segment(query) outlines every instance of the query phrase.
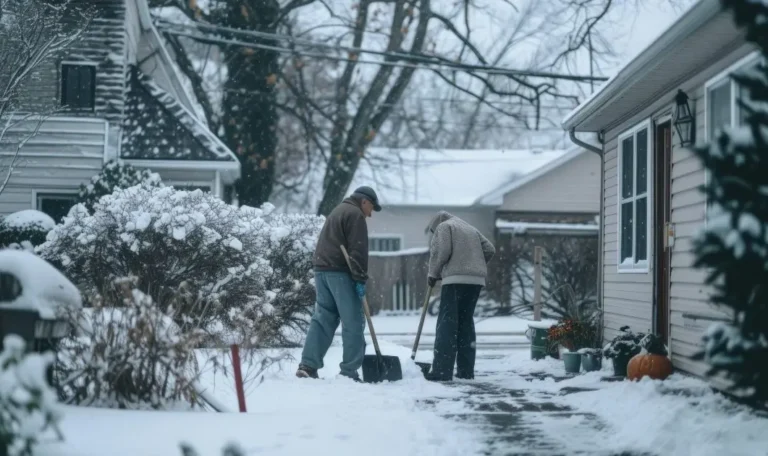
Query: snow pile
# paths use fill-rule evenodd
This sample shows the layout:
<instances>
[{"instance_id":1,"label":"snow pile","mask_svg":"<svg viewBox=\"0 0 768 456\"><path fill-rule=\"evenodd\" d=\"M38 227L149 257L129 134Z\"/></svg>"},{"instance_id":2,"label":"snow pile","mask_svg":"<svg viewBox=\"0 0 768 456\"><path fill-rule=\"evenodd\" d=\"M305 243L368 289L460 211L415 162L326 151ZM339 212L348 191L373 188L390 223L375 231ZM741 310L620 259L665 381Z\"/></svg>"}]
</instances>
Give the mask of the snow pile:
<instances>
[{"instance_id":1,"label":"snow pile","mask_svg":"<svg viewBox=\"0 0 768 456\"><path fill-rule=\"evenodd\" d=\"M90 214L83 205L75 206L61 224L49 233L47 242L38 249L42 256L60 265L90 300L102 299L105 306L117 302L112 294L112 281L126 277L137 277L137 289L149 295L162 311L172 307L178 324L195 326L207 331L220 342L225 332L240 338L239 343L249 346L272 343L286 324L299 324L296 317L309 312L314 300L313 290L309 281L312 271L311 256L323 219L315 216L274 214L274 207L267 203L262 208L234 207L209 194L198 190L189 192L143 184L116 191L100 199Z\"/></svg>"},{"instance_id":2,"label":"snow pile","mask_svg":"<svg viewBox=\"0 0 768 456\"><path fill-rule=\"evenodd\" d=\"M27 251L9 250L1 250L0 255L0 273L9 274L18 281L19 293L13 301L0 303L4 306L37 310L41 318L48 319L54 319L66 311L80 308L82 304L80 292L70 281L50 264L44 260Z\"/></svg>"},{"instance_id":3,"label":"snow pile","mask_svg":"<svg viewBox=\"0 0 768 456\"><path fill-rule=\"evenodd\" d=\"M0 354L0 454L12 456L29 456L41 435L48 429L58 429L61 414L56 399L56 392L46 383L46 369L55 359L51 353L41 354L24 354L25 345L22 339L14 335L7 335L3 342L3 350Z\"/></svg>"}]
</instances>

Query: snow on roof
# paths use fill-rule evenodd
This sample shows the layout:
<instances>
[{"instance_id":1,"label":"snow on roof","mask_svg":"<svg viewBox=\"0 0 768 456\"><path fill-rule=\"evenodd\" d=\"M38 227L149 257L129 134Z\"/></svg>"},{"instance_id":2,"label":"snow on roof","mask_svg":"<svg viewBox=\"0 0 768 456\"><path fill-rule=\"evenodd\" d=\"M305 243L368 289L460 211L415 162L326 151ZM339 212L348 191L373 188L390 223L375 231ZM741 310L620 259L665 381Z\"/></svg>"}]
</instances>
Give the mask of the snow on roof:
<instances>
[{"instance_id":1,"label":"snow on roof","mask_svg":"<svg viewBox=\"0 0 768 456\"><path fill-rule=\"evenodd\" d=\"M542 167L566 153L562 150L537 151L533 150L474 150L369 148L360 164L348 191L350 194L357 186L370 185L376 190L382 205L419 206L471 206L477 204L479 198L502 185Z\"/></svg>"}]
</instances>

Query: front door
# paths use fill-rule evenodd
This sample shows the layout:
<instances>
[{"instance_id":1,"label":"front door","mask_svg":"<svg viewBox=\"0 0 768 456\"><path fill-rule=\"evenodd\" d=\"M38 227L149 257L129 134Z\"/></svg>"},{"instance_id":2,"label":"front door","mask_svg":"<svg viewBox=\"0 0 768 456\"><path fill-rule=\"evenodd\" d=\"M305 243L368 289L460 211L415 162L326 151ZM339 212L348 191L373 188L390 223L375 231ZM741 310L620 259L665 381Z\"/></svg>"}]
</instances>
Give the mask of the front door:
<instances>
[{"instance_id":1,"label":"front door","mask_svg":"<svg viewBox=\"0 0 768 456\"><path fill-rule=\"evenodd\" d=\"M669 312L671 271L670 273L671 250L670 239L672 239L670 214L671 194L671 121L666 121L656 126L654 154L655 183L654 187L655 193L654 241L655 245L655 277L654 330L669 346Z\"/></svg>"}]
</instances>

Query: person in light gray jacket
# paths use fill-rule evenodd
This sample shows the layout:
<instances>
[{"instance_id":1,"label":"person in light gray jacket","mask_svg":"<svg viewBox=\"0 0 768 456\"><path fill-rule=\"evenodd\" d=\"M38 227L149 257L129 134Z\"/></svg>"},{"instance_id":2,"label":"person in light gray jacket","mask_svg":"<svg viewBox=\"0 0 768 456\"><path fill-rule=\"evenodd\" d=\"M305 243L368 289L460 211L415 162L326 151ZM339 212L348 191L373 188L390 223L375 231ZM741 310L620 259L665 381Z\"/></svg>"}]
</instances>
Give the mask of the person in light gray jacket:
<instances>
[{"instance_id":1,"label":"person in light gray jacket","mask_svg":"<svg viewBox=\"0 0 768 456\"><path fill-rule=\"evenodd\" d=\"M441 211L429 222L428 231L431 236L428 281L430 287L434 287L437 281L441 281L441 296L434 347L434 357L431 370L426 376L428 380L441 381L453 380L454 364L456 365L456 378L473 379L476 352L475 343L476 337L473 316L481 289L486 285L487 265L496 253L492 243L473 226L461 219L445 211Z\"/></svg>"}]
</instances>

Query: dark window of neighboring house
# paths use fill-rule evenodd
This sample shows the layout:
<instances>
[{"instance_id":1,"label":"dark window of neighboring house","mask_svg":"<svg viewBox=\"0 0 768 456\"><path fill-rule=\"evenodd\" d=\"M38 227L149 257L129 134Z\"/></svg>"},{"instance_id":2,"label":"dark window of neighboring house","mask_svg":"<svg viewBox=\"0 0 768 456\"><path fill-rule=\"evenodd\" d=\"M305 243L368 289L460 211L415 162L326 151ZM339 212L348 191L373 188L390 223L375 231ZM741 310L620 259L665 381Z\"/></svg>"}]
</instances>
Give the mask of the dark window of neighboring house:
<instances>
[{"instance_id":1,"label":"dark window of neighboring house","mask_svg":"<svg viewBox=\"0 0 768 456\"><path fill-rule=\"evenodd\" d=\"M388 252L400 251L400 238L394 238L376 237L374 238L369 238L369 251Z\"/></svg>"},{"instance_id":2,"label":"dark window of neighboring house","mask_svg":"<svg viewBox=\"0 0 768 456\"><path fill-rule=\"evenodd\" d=\"M77 196L73 194L60 194L54 193L50 194L42 193L37 193L37 209L53 218L56 223L60 223L63 218L76 203Z\"/></svg>"},{"instance_id":3,"label":"dark window of neighboring house","mask_svg":"<svg viewBox=\"0 0 768 456\"><path fill-rule=\"evenodd\" d=\"M204 192L210 192L210 186L200 185L172 185L175 190L192 192L193 191L198 190L198 189Z\"/></svg>"},{"instance_id":4,"label":"dark window of neighboring house","mask_svg":"<svg viewBox=\"0 0 768 456\"><path fill-rule=\"evenodd\" d=\"M61 103L63 107L80 110L93 110L95 105L95 79L96 67L92 65L84 65L62 64L62 72Z\"/></svg>"}]
</instances>

